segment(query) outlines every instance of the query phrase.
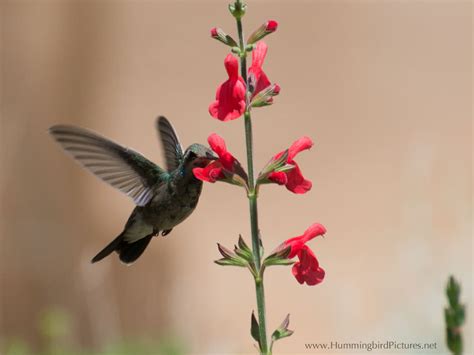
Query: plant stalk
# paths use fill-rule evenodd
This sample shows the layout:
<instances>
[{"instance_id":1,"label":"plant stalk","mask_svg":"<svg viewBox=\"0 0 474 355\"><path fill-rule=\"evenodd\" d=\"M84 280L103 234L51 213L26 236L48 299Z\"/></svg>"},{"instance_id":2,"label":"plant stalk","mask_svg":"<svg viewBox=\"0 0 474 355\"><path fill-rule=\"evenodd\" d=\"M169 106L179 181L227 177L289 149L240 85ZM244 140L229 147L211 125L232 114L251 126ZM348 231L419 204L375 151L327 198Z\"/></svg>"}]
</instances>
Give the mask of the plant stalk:
<instances>
[{"instance_id":1,"label":"plant stalk","mask_svg":"<svg viewBox=\"0 0 474 355\"><path fill-rule=\"evenodd\" d=\"M257 275L255 281L259 326L259 333L261 354L267 355L272 353L268 347L266 328L265 303L263 276L260 272L261 268L261 250L258 223L258 218L257 195L255 189L255 182L253 164L253 140L251 116L249 108L247 106L244 116L246 144L248 173L249 179L249 192L248 196L252 241L252 249ZM245 83L247 83L247 65L246 58L247 54L245 47L243 36L242 22L240 18L236 18L241 54L240 59L241 75ZM241 2L237 0L236 5ZM246 96L249 94L247 90ZM246 86L248 91L248 84Z\"/></svg>"}]
</instances>

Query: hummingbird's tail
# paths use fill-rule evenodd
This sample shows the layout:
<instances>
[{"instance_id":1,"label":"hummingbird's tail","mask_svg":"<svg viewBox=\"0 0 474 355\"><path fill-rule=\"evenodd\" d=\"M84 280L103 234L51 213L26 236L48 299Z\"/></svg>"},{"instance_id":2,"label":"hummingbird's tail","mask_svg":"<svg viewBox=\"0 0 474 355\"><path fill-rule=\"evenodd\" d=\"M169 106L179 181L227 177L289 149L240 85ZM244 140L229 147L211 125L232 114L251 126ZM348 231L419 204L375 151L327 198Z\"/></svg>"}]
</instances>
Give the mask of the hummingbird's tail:
<instances>
[{"instance_id":1,"label":"hummingbird's tail","mask_svg":"<svg viewBox=\"0 0 474 355\"><path fill-rule=\"evenodd\" d=\"M90 261L93 263L95 263L101 260L112 253L113 251L118 250L118 248L122 241L123 237L123 233L122 233L117 237L103 249Z\"/></svg>"},{"instance_id":2,"label":"hummingbird's tail","mask_svg":"<svg viewBox=\"0 0 474 355\"><path fill-rule=\"evenodd\" d=\"M124 232L123 232L96 255L91 261L93 263L97 262L101 260L109 255L114 251L118 253L121 261L126 264L130 264L137 260L144 251L145 250L154 234L149 235L131 243L129 243L123 239Z\"/></svg>"}]
</instances>

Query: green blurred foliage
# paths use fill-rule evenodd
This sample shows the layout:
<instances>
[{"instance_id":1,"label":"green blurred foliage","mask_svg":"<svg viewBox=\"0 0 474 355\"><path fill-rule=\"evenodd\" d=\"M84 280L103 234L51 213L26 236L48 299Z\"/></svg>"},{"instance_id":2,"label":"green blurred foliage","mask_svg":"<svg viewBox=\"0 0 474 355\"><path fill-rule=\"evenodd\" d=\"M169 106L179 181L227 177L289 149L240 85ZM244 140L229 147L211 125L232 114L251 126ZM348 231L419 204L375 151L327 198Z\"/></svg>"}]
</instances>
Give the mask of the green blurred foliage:
<instances>
[{"instance_id":1,"label":"green blurred foliage","mask_svg":"<svg viewBox=\"0 0 474 355\"><path fill-rule=\"evenodd\" d=\"M461 355L463 352L463 347L462 326L465 320L465 306L460 301L461 285L453 276L450 276L446 288L446 295L448 299L449 306L445 308L446 338L446 342L449 349L453 355Z\"/></svg>"},{"instance_id":2,"label":"green blurred foliage","mask_svg":"<svg viewBox=\"0 0 474 355\"><path fill-rule=\"evenodd\" d=\"M8 339L0 345L0 354L5 355L183 355L187 353L186 349L179 340L171 337L156 340L134 339L130 339L107 345L102 350L92 350L76 349L71 344L70 340L73 333L73 320L69 313L65 310L57 307L53 307L44 312L40 317L37 327L38 333L41 337L42 349L39 353L33 351L25 341L21 339L15 338Z\"/></svg>"}]
</instances>

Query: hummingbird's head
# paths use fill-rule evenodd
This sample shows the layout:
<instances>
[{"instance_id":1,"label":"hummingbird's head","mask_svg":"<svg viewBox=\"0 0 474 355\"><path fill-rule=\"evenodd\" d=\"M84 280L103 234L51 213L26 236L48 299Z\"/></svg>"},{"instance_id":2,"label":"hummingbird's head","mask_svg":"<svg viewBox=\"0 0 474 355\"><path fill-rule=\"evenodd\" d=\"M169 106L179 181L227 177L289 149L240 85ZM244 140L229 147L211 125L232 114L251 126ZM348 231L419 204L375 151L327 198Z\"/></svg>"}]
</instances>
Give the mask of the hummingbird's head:
<instances>
[{"instance_id":1,"label":"hummingbird's head","mask_svg":"<svg viewBox=\"0 0 474 355\"><path fill-rule=\"evenodd\" d=\"M216 155L212 150L205 146L200 144L195 143L187 148L184 154L184 160L190 164L192 168L197 167L203 167L207 166L210 162L219 159Z\"/></svg>"}]
</instances>

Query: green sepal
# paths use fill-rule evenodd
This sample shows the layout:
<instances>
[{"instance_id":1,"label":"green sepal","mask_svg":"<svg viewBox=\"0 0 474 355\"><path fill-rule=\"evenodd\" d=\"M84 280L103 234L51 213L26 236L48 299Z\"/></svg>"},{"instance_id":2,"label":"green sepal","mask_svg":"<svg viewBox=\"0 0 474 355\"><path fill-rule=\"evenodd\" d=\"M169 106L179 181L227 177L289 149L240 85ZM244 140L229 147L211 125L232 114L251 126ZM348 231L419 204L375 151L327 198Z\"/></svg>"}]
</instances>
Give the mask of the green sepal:
<instances>
[{"instance_id":1,"label":"green sepal","mask_svg":"<svg viewBox=\"0 0 474 355\"><path fill-rule=\"evenodd\" d=\"M280 90L280 87L276 84L271 84L266 88L259 92L252 98L251 105L253 107L260 107L267 106L273 104L273 97L279 94Z\"/></svg>"},{"instance_id":2,"label":"green sepal","mask_svg":"<svg viewBox=\"0 0 474 355\"><path fill-rule=\"evenodd\" d=\"M236 246L234 248L234 252L239 256L250 262L251 261L253 260L253 257L251 253L248 253L244 251Z\"/></svg>"},{"instance_id":3,"label":"green sepal","mask_svg":"<svg viewBox=\"0 0 474 355\"><path fill-rule=\"evenodd\" d=\"M291 246L287 246L285 247L278 247L277 250L267 257L263 262L264 267L275 265L291 265L295 263L291 259L287 259L291 251Z\"/></svg>"},{"instance_id":4,"label":"green sepal","mask_svg":"<svg viewBox=\"0 0 474 355\"><path fill-rule=\"evenodd\" d=\"M219 265L224 266L230 266L245 267L247 266L246 263L243 263L235 259L230 259L223 258L219 259L214 261L214 262Z\"/></svg>"},{"instance_id":5,"label":"green sepal","mask_svg":"<svg viewBox=\"0 0 474 355\"><path fill-rule=\"evenodd\" d=\"M248 52L250 52L254 50L255 48L255 44L249 44L245 47L245 51Z\"/></svg>"},{"instance_id":6,"label":"green sepal","mask_svg":"<svg viewBox=\"0 0 474 355\"><path fill-rule=\"evenodd\" d=\"M215 261L218 265L224 265L222 266L229 265L243 267L247 267L248 265L248 261L241 257L235 254L235 253L218 243L217 242L219 252L224 257L220 259Z\"/></svg>"},{"instance_id":7,"label":"green sepal","mask_svg":"<svg viewBox=\"0 0 474 355\"><path fill-rule=\"evenodd\" d=\"M262 170L259 174L257 181L257 184L261 183L266 180L266 179L270 173L283 166L285 166L288 158L288 149L286 149L282 155L282 156L275 160L270 160L267 164Z\"/></svg>"},{"instance_id":8,"label":"green sepal","mask_svg":"<svg viewBox=\"0 0 474 355\"><path fill-rule=\"evenodd\" d=\"M240 236L239 234L238 247L244 251L249 253L252 254L250 247L246 244L241 234Z\"/></svg>"},{"instance_id":9,"label":"green sepal","mask_svg":"<svg viewBox=\"0 0 474 355\"><path fill-rule=\"evenodd\" d=\"M267 258L264 263L265 267L276 265L276 266L280 265L281 266L285 266L292 265L296 262L295 261L288 259L279 259L273 258L269 259Z\"/></svg>"},{"instance_id":10,"label":"green sepal","mask_svg":"<svg viewBox=\"0 0 474 355\"><path fill-rule=\"evenodd\" d=\"M277 172L287 172L294 169L295 167L295 165L290 164L286 164L280 167L275 169L274 171Z\"/></svg>"},{"instance_id":11,"label":"green sepal","mask_svg":"<svg viewBox=\"0 0 474 355\"><path fill-rule=\"evenodd\" d=\"M231 52L239 56L239 57L242 56L242 52L240 48L238 46L234 46L231 48Z\"/></svg>"},{"instance_id":12,"label":"green sepal","mask_svg":"<svg viewBox=\"0 0 474 355\"><path fill-rule=\"evenodd\" d=\"M288 314L285 318L281 324L272 334L272 338L271 347L272 347L274 342L280 339L291 336L294 332L293 330L288 329L289 324L289 320L290 314Z\"/></svg>"},{"instance_id":13,"label":"green sepal","mask_svg":"<svg viewBox=\"0 0 474 355\"><path fill-rule=\"evenodd\" d=\"M244 187L247 191L249 190L248 185L248 176L246 172L239 162L235 161L233 165L233 172L226 169L221 170L226 178L222 180L221 181L229 183L235 185Z\"/></svg>"}]
</instances>

